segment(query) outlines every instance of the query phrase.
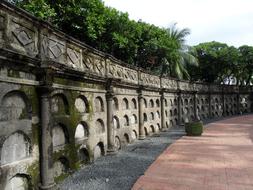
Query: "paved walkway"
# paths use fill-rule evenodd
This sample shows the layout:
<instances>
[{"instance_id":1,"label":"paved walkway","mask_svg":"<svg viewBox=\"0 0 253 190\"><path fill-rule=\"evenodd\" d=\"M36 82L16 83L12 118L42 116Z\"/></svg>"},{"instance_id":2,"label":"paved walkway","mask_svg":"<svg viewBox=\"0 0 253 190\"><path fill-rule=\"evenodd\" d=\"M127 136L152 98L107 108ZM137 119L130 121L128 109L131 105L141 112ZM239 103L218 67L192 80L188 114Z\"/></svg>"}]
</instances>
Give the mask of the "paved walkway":
<instances>
[{"instance_id":1,"label":"paved walkway","mask_svg":"<svg viewBox=\"0 0 253 190\"><path fill-rule=\"evenodd\" d=\"M208 124L206 129L201 137L189 137L185 136L177 141L166 149L146 171L144 175L140 177L131 190L253 190L253 115L247 115L224 120Z\"/></svg>"}]
</instances>

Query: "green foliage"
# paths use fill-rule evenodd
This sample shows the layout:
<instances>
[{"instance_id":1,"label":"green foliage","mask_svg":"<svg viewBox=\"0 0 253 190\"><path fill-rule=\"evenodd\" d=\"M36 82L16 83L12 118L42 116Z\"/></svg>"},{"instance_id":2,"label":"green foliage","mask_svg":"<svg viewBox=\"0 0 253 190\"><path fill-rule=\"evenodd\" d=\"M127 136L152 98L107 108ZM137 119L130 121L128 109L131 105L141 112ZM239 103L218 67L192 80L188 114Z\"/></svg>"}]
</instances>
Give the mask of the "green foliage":
<instances>
[{"instance_id":1,"label":"green foliage","mask_svg":"<svg viewBox=\"0 0 253 190\"><path fill-rule=\"evenodd\" d=\"M185 55L189 52L184 50L185 37L191 32L188 29L178 30L175 24L170 28L161 28L145 23L141 21L137 22L130 20L128 14L120 12L113 8L107 7L104 4L101 0L27 0L12 0L15 4L24 9L41 18L49 21L65 32L77 38L91 46L98 49L111 54L117 58L127 63L141 67L160 75L177 77L180 78L189 78L189 75L186 69L186 59L190 57ZM188 63L197 62L193 59L188 59Z\"/></svg>"},{"instance_id":2,"label":"green foliage","mask_svg":"<svg viewBox=\"0 0 253 190\"><path fill-rule=\"evenodd\" d=\"M44 20L48 20L49 22L54 16L55 18L56 14L53 8L48 4L47 4L46 0L18 0L14 1L11 1L16 4L20 7L30 12L35 16Z\"/></svg>"},{"instance_id":3,"label":"green foliage","mask_svg":"<svg viewBox=\"0 0 253 190\"><path fill-rule=\"evenodd\" d=\"M253 47L251 46L247 46L245 45L238 48L239 54L239 63L241 63L237 65L237 71L236 76L238 79L240 84L244 84L248 85L253 82L252 78L253 70L252 71L253 65Z\"/></svg>"},{"instance_id":4,"label":"green foliage","mask_svg":"<svg viewBox=\"0 0 253 190\"><path fill-rule=\"evenodd\" d=\"M200 121L195 121L197 122L186 123L185 126L185 131L188 136L200 136L203 132L203 123Z\"/></svg>"},{"instance_id":5,"label":"green foliage","mask_svg":"<svg viewBox=\"0 0 253 190\"><path fill-rule=\"evenodd\" d=\"M238 48L233 47L223 43L212 41L214 42L210 42L202 43L194 47L194 54L199 61L199 67L192 66L188 66L187 68L193 80L200 81L222 83L230 84L232 78L236 79L237 84L244 84L249 85L252 81L252 77L253 71L252 73L253 61L253 47L249 46L242 46Z\"/></svg>"},{"instance_id":6,"label":"green foliage","mask_svg":"<svg viewBox=\"0 0 253 190\"><path fill-rule=\"evenodd\" d=\"M198 80L208 82L219 82L217 83L223 82L224 79L230 76L231 76L234 71L234 67L238 61L237 57L238 53L237 54L237 49L233 47L230 47L226 44L213 41L213 42L202 43L194 47L196 56L198 58L199 62L199 67L188 67L190 73L193 79L194 80Z\"/></svg>"}]
</instances>

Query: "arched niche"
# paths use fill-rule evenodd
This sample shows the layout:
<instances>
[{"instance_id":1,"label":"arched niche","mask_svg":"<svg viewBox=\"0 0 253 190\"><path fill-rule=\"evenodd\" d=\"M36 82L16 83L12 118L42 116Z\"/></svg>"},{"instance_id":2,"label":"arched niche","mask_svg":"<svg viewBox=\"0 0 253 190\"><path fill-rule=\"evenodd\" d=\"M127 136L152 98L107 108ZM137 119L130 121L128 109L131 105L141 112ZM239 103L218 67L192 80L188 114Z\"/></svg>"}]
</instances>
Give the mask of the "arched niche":
<instances>
[{"instance_id":1,"label":"arched niche","mask_svg":"<svg viewBox=\"0 0 253 190\"><path fill-rule=\"evenodd\" d=\"M31 118L31 111L32 113L31 105L27 97L24 92L18 91L11 91L4 96L1 103L1 109L0 120L4 121L11 120L32 119Z\"/></svg>"},{"instance_id":2,"label":"arched niche","mask_svg":"<svg viewBox=\"0 0 253 190\"><path fill-rule=\"evenodd\" d=\"M53 147L56 147L66 145L64 144L68 143L68 134L66 128L63 124L58 124L53 127L52 132L53 136L52 137Z\"/></svg>"},{"instance_id":3,"label":"arched niche","mask_svg":"<svg viewBox=\"0 0 253 190\"><path fill-rule=\"evenodd\" d=\"M89 113L89 105L88 101L86 97L82 95L83 96L79 96L75 101L75 106L79 113Z\"/></svg>"},{"instance_id":4,"label":"arched niche","mask_svg":"<svg viewBox=\"0 0 253 190\"><path fill-rule=\"evenodd\" d=\"M94 151L94 160L95 160L105 154L104 145L102 142L100 142L95 146Z\"/></svg>"},{"instance_id":5,"label":"arched niche","mask_svg":"<svg viewBox=\"0 0 253 190\"><path fill-rule=\"evenodd\" d=\"M187 97L184 101L184 103L187 107L189 103Z\"/></svg>"},{"instance_id":6,"label":"arched niche","mask_svg":"<svg viewBox=\"0 0 253 190\"><path fill-rule=\"evenodd\" d=\"M167 99L164 99L165 108L166 106L167 108L168 104Z\"/></svg>"},{"instance_id":7,"label":"arched niche","mask_svg":"<svg viewBox=\"0 0 253 190\"><path fill-rule=\"evenodd\" d=\"M2 165L22 160L30 156L31 152L31 145L30 140L27 135L20 131L19 131L10 135L4 142L2 146L1 155L1 165Z\"/></svg>"},{"instance_id":8,"label":"arched niche","mask_svg":"<svg viewBox=\"0 0 253 190\"><path fill-rule=\"evenodd\" d=\"M30 180L28 175L24 174L17 174L9 180L8 181L6 185L4 190L29 190L31 189L31 185Z\"/></svg>"},{"instance_id":9,"label":"arched niche","mask_svg":"<svg viewBox=\"0 0 253 190\"><path fill-rule=\"evenodd\" d=\"M123 121L124 126L129 126L129 119L127 115L126 114L123 118L124 120L123 119L124 123Z\"/></svg>"},{"instance_id":10,"label":"arched niche","mask_svg":"<svg viewBox=\"0 0 253 190\"><path fill-rule=\"evenodd\" d=\"M80 140L87 139L89 136L89 130L88 126L86 122L82 122L78 124L76 128L75 134L75 138L78 142Z\"/></svg>"},{"instance_id":11,"label":"arched niche","mask_svg":"<svg viewBox=\"0 0 253 190\"><path fill-rule=\"evenodd\" d=\"M115 148L116 150L120 150L121 148L121 142L119 137L117 135L115 138Z\"/></svg>"},{"instance_id":12,"label":"arched niche","mask_svg":"<svg viewBox=\"0 0 253 190\"><path fill-rule=\"evenodd\" d=\"M153 99L150 99L149 103L149 107L153 108L154 107L154 103Z\"/></svg>"},{"instance_id":13,"label":"arched niche","mask_svg":"<svg viewBox=\"0 0 253 190\"><path fill-rule=\"evenodd\" d=\"M62 115L69 115L69 106L68 101L65 95L63 94L58 93L58 94L53 95L53 96L51 100L51 109L53 114Z\"/></svg>"},{"instance_id":14,"label":"arched niche","mask_svg":"<svg viewBox=\"0 0 253 190\"><path fill-rule=\"evenodd\" d=\"M158 99L156 99L156 107L160 107L160 100Z\"/></svg>"},{"instance_id":15,"label":"arched niche","mask_svg":"<svg viewBox=\"0 0 253 190\"><path fill-rule=\"evenodd\" d=\"M147 122L147 114L145 113L143 113L143 118L144 122Z\"/></svg>"},{"instance_id":16,"label":"arched niche","mask_svg":"<svg viewBox=\"0 0 253 190\"><path fill-rule=\"evenodd\" d=\"M137 123L137 116L134 114L130 116L130 125L135 125L133 124Z\"/></svg>"},{"instance_id":17,"label":"arched niche","mask_svg":"<svg viewBox=\"0 0 253 190\"><path fill-rule=\"evenodd\" d=\"M69 168L69 162L67 158L63 157L60 158L55 162L53 166L54 172L54 177L58 177L62 175L62 174L66 174L68 172Z\"/></svg>"},{"instance_id":18,"label":"arched niche","mask_svg":"<svg viewBox=\"0 0 253 190\"><path fill-rule=\"evenodd\" d=\"M79 159L82 163L86 164L90 162L90 156L88 150L85 148L81 148L79 151Z\"/></svg>"},{"instance_id":19,"label":"arched niche","mask_svg":"<svg viewBox=\"0 0 253 190\"><path fill-rule=\"evenodd\" d=\"M129 104L127 98L123 98L122 103L122 109L125 110L129 109Z\"/></svg>"},{"instance_id":20,"label":"arched niche","mask_svg":"<svg viewBox=\"0 0 253 190\"><path fill-rule=\"evenodd\" d=\"M147 102L145 98L143 98L143 100L144 106L143 104L144 108L147 108Z\"/></svg>"},{"instance_id":21,"label":"arched niche","mask_svg":"<svg viewBox=\"0 0 253 190\"><path fill-rule=\"evenodd\" d=\"M173 102L171 98L170 101L170 106L173 106Z\"/></svg>"},{"instance_id":22,"label":"arched niche","mask_svg":"<svg viewBox=\"0 0 253 190\"><path fill-rule=\"evenodd\" d=\"M104 123L102 119L97 119L96 123L95 124L96 128L96 132L97 134L101 134L105 132L105 128Z\"/></svg>"},{"instance_id":23,"label":"arched niche","mask_svg":"<svg viewBox=\"0 0 253 190\"><path fill-rule=\"evenodd\" d=\"M177 99L175 97L174 101L174 105L177 105Z\"/></svg>"},{"instance_id":24,"label":"arched niche","mask_svg":"<svg viewBox=\"0 0 253 190\"><path fill-rule=\"evenodd\" d=\"M159 119L160 118L160 114L158 110L155 114L156 115L156 119Z\"/></svg>"},{"instance_id":25,"label":"arched niche","mask_svg":"<svg viewBox=\"0 0 253 190\"><path fill-rule=\"evenodd\" d=\"M154 120L155 118L154 113L152 111L150 114L150 120Z\"/></svg>"},{"instance_id":26,"label":"arched niche","mask_svg":"<svg viewBox=\"0 0 253 190\"><path fill-rule=\"evenodd\" d=\"M118 110L119 108L118 100L115 96L113 99L113 108L114 110Z\"/></svg>"},{"instance_id":27,"label":"arched niche","mask_svg":"<svg viewBox=\"0 0 253 190\"><path fill-rule=\"evenodd\" d=\"M146 127L144 127L145 136L148 136L148 131Z\"/></svg>"},{"instance_id":28,"label":"arched niche","mask_svg":"<svg viewBox=\"0 0 253 190\"><path fill-rule=\"evenodd\" d=\"M104 104L103 99L99 96L95 98L95 111L98 112L103 112L104 110Z\"/></svg>"},{"instance_id":29,"label":"arched niche","mask_svg":"<svg viewBox=\"0 0 253 190\"><path fill-rule=\"evenodd\" d=\"M113 125L115 129L119 129L120 128L120 124L119 119L117 116L114 116L113 119Z\"/></svg>"},{"instance_id":30,"label":"arched niche","mask_svg":"<svg viewBox=\"0 0 253 190\"><path fill-rule=\"evenodd\" d=\"M131 105L132 109L137 109L137 102L135 98L132 98L132 102L131 100L132 106Z\"/></svg>"},{"instance_id":31,"label":"arched niche","mask_svg":"<svg viewBox=\"0 0 253 190\"><path fill-rule=\"evenodd\" d=\"M157 123L157 127L160 131L161 129L161 127L159 123ZM166 121L166 123L167 123L167 122Z\"/></svg>"},{"instance_id":32,"label":"arched niche","mask_svg":"<svg viewBox=\"0 0 253 190\"><path fill-rule=\"evenodd\" d=\"M137 139L138 135L137 137L137 133L134 129L131 133L131 136L133 140Z\"/></svg>"},{"instance_id":33,"label":"arched niche","mask_svg":"<svg viewBox=\"0 0 253 190\"><path fill-rule=\"evenodd\" d=\"M155 128L152 124L150 127L150 131L153 133L155 133Z\"/></svg>"},{"instance_id":34,"label":"arched niche","mask_svg":"<svg viewBox=\"0 0 253 190\"><path fill-rule=\"evenodd\" d=\"M126 144L130 143L130 139L128 134L126 132L124 135L124 139Z\"/></svg>"}]
</instances>

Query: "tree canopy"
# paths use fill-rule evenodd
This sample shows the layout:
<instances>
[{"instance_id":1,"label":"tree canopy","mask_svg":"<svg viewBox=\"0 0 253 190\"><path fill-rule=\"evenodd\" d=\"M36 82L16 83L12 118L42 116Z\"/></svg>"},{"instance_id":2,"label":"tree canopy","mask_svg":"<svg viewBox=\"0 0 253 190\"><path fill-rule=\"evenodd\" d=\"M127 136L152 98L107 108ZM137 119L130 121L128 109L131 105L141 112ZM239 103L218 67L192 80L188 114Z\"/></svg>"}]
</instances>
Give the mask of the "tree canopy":
<instances>
[{"instance_id":1,"label":"tree canopy","mask_svg":"<svg viewBox=\"0 0 253 190\"><path fill-rule=\"evenodd\" d=\"M244 45L238 48L219 42L206 42L192 47L185 45L185 38L190 34L190 30L186 28L180 30L174 24L167 28L161 28L151 24L146 23L140 20L137 22L129 19L128 13L124 13L110 7L106 7L102 0L7 0L40 18L48 21L57 27L70 35L75 37L93 47L97 49L113 55L117 58L129 64L149 70L155 74L162 76L176 77L180 79L190 79L196 81L223 83L230 83L232 79L236 79L237 84L249 84L252 82L253 52L253 47Z\"/></svg>"},{"instance_id":2,"label":"tree canopy","mask_svg":"<svg viewBox=\"0 0 253 190\"><path fill-rule=\"evenodd\" d=\"M186 60L189 63L197 64L196 59L189 59L190 55L187 56L187 48L185 48L185 37L190 34L189 29L185 29L179 30L175 24L168 28L160 28L154 25L139 21L137 22L129 19L128 13L123 13L111 7L106 7L101 0L29 0L12 0L16 5L30 12L36 16L52 23L60 29L95 48L110 54L123 61L129 64L144 68L157 74L162 75L189 79L189 75L185 67L186 65Z\"/></svg>"},{"instance_id":3,"label":"tree canopy","mask_svg":"<svg viewBox=\"0 0 253 190\"><path fill-rule=\"evenodd\" d=\"M209 82L224 83L230 83L231 79L235 79L237 84L244 84L248 85L252 82L253 66L253 47L249 46L243 46L236 48L232 46L228 46L227 44L213 41L214 42L210 42L202 43L194 47L195 55L199 61L199 67L189 66L188 70L193 80Z\"/></svg>"}]
</instances>

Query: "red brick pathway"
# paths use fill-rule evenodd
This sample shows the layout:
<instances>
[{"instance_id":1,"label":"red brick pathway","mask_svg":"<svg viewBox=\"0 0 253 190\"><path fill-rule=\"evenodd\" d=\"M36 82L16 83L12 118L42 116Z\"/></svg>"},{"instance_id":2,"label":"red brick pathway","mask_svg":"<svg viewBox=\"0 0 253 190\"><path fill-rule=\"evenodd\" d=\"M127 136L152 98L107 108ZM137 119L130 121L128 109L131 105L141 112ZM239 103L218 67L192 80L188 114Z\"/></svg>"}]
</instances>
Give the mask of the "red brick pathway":
<instances>
[{"instance_id":1,"label":"red brick pathway","mask_svg":"<svg viewBox=\"0 0 253 190\"><path fill-rule=\"evenodd\" d=\"M247 115L224 120L208 124L206 129L201 137L189 137L185 136L178 140L164 151L147 170L144 175L140 177L134 185L132 190L253 190L253 115Z\"/></svg>"}]
</instances>

